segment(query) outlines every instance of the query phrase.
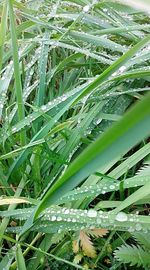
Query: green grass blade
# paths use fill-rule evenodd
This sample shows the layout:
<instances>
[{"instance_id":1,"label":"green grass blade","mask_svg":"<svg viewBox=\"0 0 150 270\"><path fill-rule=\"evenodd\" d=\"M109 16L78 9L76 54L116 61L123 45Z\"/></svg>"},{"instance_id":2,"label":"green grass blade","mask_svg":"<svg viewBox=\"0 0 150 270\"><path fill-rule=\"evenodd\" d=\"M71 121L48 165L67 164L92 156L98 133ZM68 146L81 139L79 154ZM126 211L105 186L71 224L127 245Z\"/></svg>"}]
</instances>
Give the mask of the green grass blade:
<instances>
[{"instance_id":1,"label":"green grass blade","mask_svg":"<svg viewBox=\"0 0 150 270\"><path fill-rule=\"evenodd\" d=\"M124 3L133 7L137 9L141 9L139 10L144 11L150 13L150 5L149 0L124 0L121 2L125 2Z\"/></svg>"},{"instance_id":2,"label":"green grass blade","mask_svg":"<svg viewBox=\"0 0 150 270\"><path fill-rule=\"evenodd\" d=\"M139 200L143 199L145 196L150 195L150 182L144 185L144 186L140 188L132 194L120 204L117 208L113 210L113 214L114 212L115 214L126 208L132 204L138 201Z\"/></svg>"},{"instance_id":3,"label":"green grass blade","mask_svg":"<svg viewBox=\"0 0 150 270\"><path fill-rule=\"evenodd\" d=\"M27 270L26 267L24 258L22 252L20 245L21 244L18 244L16 252L16 258L18 270L20 269L21 270Z\"/></svg>"},{"instance_id":4,"label":"green grass blade","mask_svg":"<svg viewBox=\"0 0 150 270\"><path fill-rule=\"evenodd\" d=\"M24 107L23 100L22 91L22 87L20 71L19 62L18 47L16 31L15 23L15 19L14 15L13 8L12 0L9 0L8 2L10 21L10 25L12 44L12 48L14 67L15 86L18 110L18 119L21 120L25 117ZM21 144L24 145L26 141L25 132L23 132L25 131L21 132L20 137Z\"/></svg>"},{"instance_id":5,"label":"green grass blade","mask_svg":"<svg viewBox=\"0 0 150 270\"><path fill-rule=\"evenodd\" d=\"M39 108L42 104L43 106L45 94L46 77L46 75L47 63L49 47L48 45L42 44L41 49L39 65L39 78L40 76L39 83L39 87L37 95L37 101L36 103ZM48 34L49 33L45 33L45 38L47 38Z\"/></svg>"},{"instance_id":6,"label":"green grass blade","mask_svg":"<svg viewBox=\"0 0 150 270\"><path fill-rule=\"evenodd\" d=\"M0 73L1 71L3 59L3 53L5 38L7 26L7 22L8 10L8 6L6 1L3 5L2 18L1 17L0 33Z\"/></svg>"},{"instance_id":7,"label":"green grass blade","mask_svg":"<svg viewBox=\"0 0 150 270\"><path fill-rule=\"evenodd\" d=\"M53 203L64 194L69 190L73 188L77 185L86 177L90 174L94 172L98 169L100 165L103 166L103 164L109 162L115 158L116 156L125 154L127 151L141 140L145 138L150 133L150 129L149 125L150 121L150 110L149 106L150 98L150 94L143 100L137 104L117 123L107 132L101 137L101 136L73 162L65 173L57 182L47 193L44 197L39 206L36 212L35 217L37 217L41 211Z\"/></svg>"},{"instance_id":8,"label":"green grass blade","mask_svg":"<svg viewBox=\"0 0 150 270\"><path fill-rule=\"evenodd\" d=\"M142 48L148 43L150 42L150 35L149 35L144 39L142 40L138 43L126 53L117 60L109 67L97 78L87 87L83 94L80 95L80 99L81 98L87 94L91 92L103 82L106 80L115 72L122 66L130 59L135 55L137 51L138 51Z\"/></svg>"},{"instance_id":9,"label":"green grass blade","mask_svg":"<svg viewBox=\"0 0 150 270\"><path fill-rule=\"evenodd\" d=\"M67 101L62 102L62 108L60 108L59 112L38 131L31 140L30 143L34 142L41 139L46 136L47 136L48 133L59 119L69 108L72 104L75 99L79 96L79 94L78 92L71 96L71 97L67 99ZM30 152L28 148L26 148L21 154L18 158L19 159L15 160L10 169L8 179L17 167L18 168L23 162L26 158Z\"/></svg>"}]
</instances>

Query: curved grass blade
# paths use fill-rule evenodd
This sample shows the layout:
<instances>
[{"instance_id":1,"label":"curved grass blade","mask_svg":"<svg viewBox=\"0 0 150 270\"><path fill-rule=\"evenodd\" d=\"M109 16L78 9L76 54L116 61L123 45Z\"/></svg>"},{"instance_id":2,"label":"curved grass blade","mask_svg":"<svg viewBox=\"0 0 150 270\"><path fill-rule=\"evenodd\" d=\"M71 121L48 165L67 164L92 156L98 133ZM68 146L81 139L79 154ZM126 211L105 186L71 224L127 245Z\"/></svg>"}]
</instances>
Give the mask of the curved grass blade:
<instances>
[{"instance_id":1,"label":"curved grass blade","mask_svg":"<svg viewBox=\"0 0 150 270\"><path fill-rule=\"evenodd\" d=\"M130 59L135 55L137 51L138 51L142 48L148 43L150 42L150 35L147 36L147 37L142 40L138 43L132 48L123 55L110 66L97 78L87 87L83 94L80 95L80 99L81 98L87 94L91 92L93 92L91 91L100 85L100 84L106 80L115 72L122 66Z\"/></svg>"},{"instance_id":2,"label":"curved grass blade","mask_svg":"<svg viewBox=\"0 0 150 270\"><path fill-rule=\"evenodd\" d=\"M93 143L74 161L66 171L64 175L59 179L47 193L42 200L35 213L35 218L46 208L54 202L68 191L78 185L81 181L94 172L101 167L108 162L114 159L119 155L123 155L141 140L148 136L150 132L150 110L149 105L150 99L150 95L148 95L140 102L135 106L117 123L111 128L102 136Z\"/></svg>"},{"instance_id":3,"label":"curved grass blade","mask_svg":"<svg viewBox=\"0 0 150 270\"><path fill-rule=\"evenodd\" d=\"M48 133L59 119L68 109L72 104L75 99L79 96L79 94L78 92L76 93L67 99L67 103L66 101L62 102L62 105L58 113L47 123L39 130L31 140L30 143L34 142L41 139L47 135ZM28 155L30 150L27 147L21 154L18 158L12 165L9 172L8 179L17 167L21 165Z\"/></svg>"}]
</instances>

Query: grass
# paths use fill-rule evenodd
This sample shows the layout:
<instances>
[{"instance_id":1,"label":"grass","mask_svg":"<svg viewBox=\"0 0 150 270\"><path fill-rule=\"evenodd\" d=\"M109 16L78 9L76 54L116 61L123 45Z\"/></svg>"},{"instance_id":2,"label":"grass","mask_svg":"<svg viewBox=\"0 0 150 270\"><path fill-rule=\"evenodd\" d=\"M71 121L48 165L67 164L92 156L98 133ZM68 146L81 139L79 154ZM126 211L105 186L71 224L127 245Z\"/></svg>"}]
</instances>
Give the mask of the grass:
<instances>
[{"instance_id":1,"label":"grass","mask_svg":"<svg viewBox=\"0 0 150 270\"><path fill-rule=\"evenodd\" d=\"M1 121L0 138L0 214L1 218L0 231L0 242L1 256L0 269L20 269L24 270L49 269L55 270L62 269L133 269L137 268L150 269L149 259L150 247L149 231L150 173L149 161L150 147L149 137L150 131L150 109L149 80L150 40L149 3L145 1L130 1L129 6L127 1L54 1L0 1L0 117Z\"/></svg>"}]
</instances>

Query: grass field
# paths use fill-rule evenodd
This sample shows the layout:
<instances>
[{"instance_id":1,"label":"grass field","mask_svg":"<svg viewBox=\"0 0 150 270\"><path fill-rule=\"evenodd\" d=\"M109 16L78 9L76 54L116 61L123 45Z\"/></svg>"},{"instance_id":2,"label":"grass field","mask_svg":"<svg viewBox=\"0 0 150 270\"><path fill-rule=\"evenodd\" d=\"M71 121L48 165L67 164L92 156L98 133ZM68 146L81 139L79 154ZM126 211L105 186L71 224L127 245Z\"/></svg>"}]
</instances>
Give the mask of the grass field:
<instances>
[{"instance_id":1,"label":"grass field","mask_svg":"<svg viewBox=\"0 0 150 270\"><path fill-rule=\"evenodd\" d=\"M55 270L92 269L103 270L150 269L150 106L150 16L150 0L124 0L120 1L106 0L101 1L91 0L44 0L30 1L0 0L0 218L0 270Z\"/></svg>"}]
</instances>

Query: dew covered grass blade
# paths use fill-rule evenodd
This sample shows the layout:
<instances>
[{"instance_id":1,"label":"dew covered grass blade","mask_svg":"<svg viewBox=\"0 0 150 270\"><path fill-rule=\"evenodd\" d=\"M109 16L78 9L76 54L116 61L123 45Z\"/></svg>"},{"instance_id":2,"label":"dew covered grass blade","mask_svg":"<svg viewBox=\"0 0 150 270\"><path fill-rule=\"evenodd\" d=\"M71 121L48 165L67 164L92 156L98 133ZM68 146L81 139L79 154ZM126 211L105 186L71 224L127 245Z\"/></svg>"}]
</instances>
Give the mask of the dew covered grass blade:
<instances>
[{"instance_id":1,"label":"dew covered grass blade","mask_svg":"<svg viewBox=\"0 0 150 270\"><path fill-rule=\"evenodd\" d=\"M149 125L150 117L150 109L148 105L150 100L150 95L148 95L140 102L129 111L122 119L106 132L103 136L98 139L92 144L73 162L65 173L57 182L47 193L42 200L36 212L35 218L43 210L51 204L55 202L58 198L77 185L90 174L97 170L101 164L108 162L114 158L119 155L124 155L127 151L141 140L148 136L150 132ZM107 153L109 150L109 156ZM59 195L57 194L59 189Z\"/></svg>"}]
</instances>

